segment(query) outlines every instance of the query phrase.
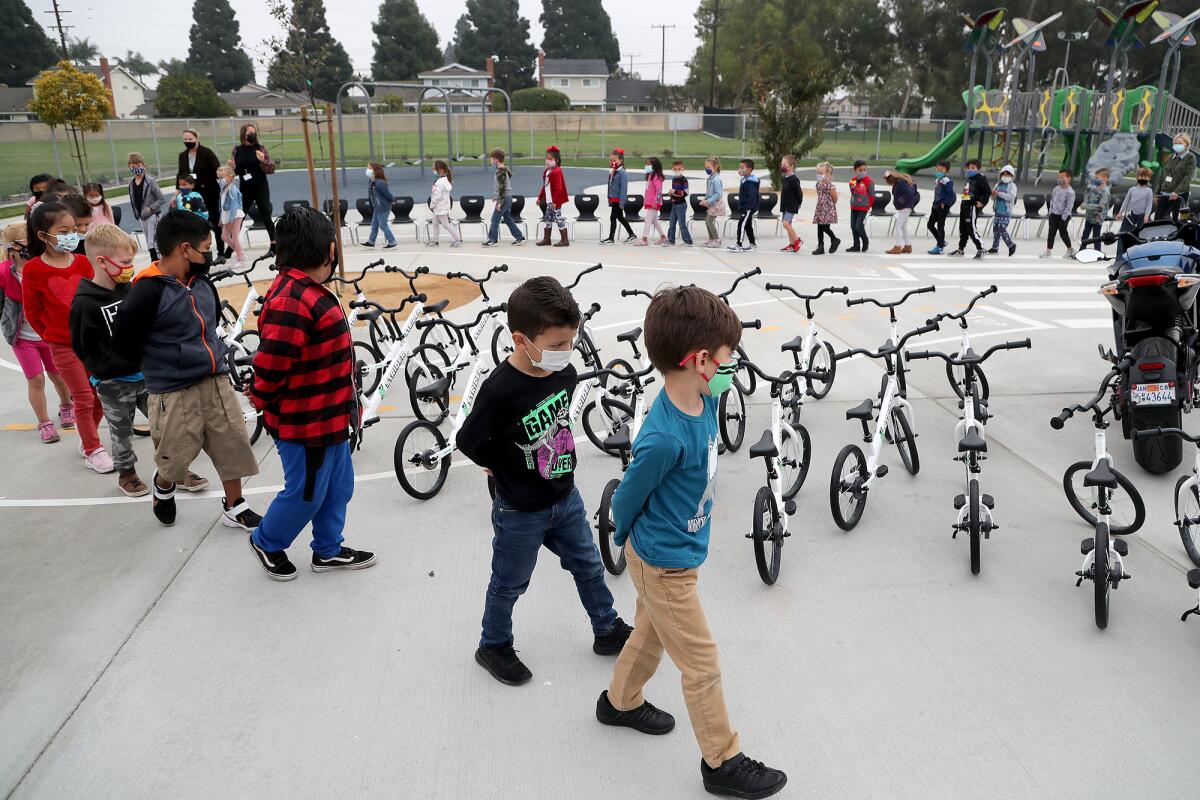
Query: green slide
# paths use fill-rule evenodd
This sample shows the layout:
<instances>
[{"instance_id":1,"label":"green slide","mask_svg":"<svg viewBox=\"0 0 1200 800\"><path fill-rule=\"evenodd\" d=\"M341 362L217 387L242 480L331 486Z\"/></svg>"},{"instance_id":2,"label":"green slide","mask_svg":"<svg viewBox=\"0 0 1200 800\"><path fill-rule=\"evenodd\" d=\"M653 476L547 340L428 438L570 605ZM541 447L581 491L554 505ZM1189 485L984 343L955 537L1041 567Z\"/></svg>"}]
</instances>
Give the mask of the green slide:
<instances>
[{"instance_id":1,"label":"green slide","mask_svg":"<svg viewBox=\"0 0 1200 800\"><path fill-rule=\"evenodd\" d=\"M910 174L936 166L938 161L947 160L962 147L964 128L966 124L965 120L959 122L948 134L925 155L915 158L897 160L896 169L901 172Z\"/></svg>"}]
</instances>

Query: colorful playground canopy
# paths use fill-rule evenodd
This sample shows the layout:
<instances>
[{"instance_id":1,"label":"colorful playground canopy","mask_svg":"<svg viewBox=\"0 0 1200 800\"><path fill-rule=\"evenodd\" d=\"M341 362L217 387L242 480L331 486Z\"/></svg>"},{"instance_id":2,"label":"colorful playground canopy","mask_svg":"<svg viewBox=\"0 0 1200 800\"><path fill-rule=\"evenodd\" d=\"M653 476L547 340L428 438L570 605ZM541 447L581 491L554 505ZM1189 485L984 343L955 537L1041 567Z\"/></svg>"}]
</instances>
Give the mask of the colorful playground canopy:
<instances>
[{"instance_id":1,"label":"colorful playground canopy","mask_svg":"<svg viewBox=\"0 0 1200 800\"><path fill-rule=\"evenodd\" d=\"M1021 42L1032 48L1034 52L1043 52L1047 49L1042 31L1050 24L1062 16L1062 12L1058 12L1038 23L1024 18L1014 18L1012 25L1018 35L1002 46L1007 49Z\"/></svg>"},{"instance_id":2,"label":"colorful playground canopy","mask_svg":"<svg viewBox=\"0 0 1200 800\"><path fill-rule=\"evenodd\" d=\"M969 30L965 48L967 52L972 52L982 43L987 42L989 38L994 36L1005 19L1007 12L1003 7L984 12L974 19L964 13L962 17L966 26Z\"/></svg>"},{"instance_id":3,"label":"colorful playground canopy","mask_svg":"<svg viewBox=\"0 0 1200 800\"><path fill-rule=\"evenodd\" d=\"M1136 35L1136 30L1146 22L1157 8L1160 0L1140 0L1127 5L1119 16L1102 7L1097 8L1097 18L1102 22L1110 26L1109 36L1105 40L1106 45L1115 46L1130 39L1138 49L1145 46Z\"/></svg>"},{"instance_id":4,"label":"colorful playground canopy","mask_svg":"<svg viewBox=\"0 0 1200 800\"><path fill-rule=\"evenodd\" d=\"M1200 19L1200 8L1182 18L1175 13L1158 10L1152 14L1152 18L1162 31L1158 36L1151 40L1151 44L1155 44L1170 38L1174 43L1182 35L1182 46L1194 46L1197 42L1191 31L1192 26Z\"/></svg>"}]
</instances>

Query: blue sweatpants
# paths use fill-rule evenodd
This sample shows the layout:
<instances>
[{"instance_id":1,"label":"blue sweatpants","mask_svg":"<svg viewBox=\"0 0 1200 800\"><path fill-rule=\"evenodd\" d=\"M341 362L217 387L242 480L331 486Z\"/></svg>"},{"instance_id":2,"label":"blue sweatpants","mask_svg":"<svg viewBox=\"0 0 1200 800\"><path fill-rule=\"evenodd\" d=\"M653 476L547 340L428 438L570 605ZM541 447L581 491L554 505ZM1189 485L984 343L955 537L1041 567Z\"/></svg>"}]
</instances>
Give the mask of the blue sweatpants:
<instances>
[{"instance_id":1,"label":"blue sweatpants","mask_svg":"<svg viewBox=\"0 0 1200 800\"><path fill-rule=\"evenodd\" d=\"M272 501L258 528L252 534L253 541L262 550L272 552L286 550L311 521L313 532L312 549L317 556L327 558L337 555L341 550L347 505L354 491L354 475L349 442L343 442L325 447L309 448L297 443L275 440L284 470L284 488Z\"/></svg>"}]
</instances>

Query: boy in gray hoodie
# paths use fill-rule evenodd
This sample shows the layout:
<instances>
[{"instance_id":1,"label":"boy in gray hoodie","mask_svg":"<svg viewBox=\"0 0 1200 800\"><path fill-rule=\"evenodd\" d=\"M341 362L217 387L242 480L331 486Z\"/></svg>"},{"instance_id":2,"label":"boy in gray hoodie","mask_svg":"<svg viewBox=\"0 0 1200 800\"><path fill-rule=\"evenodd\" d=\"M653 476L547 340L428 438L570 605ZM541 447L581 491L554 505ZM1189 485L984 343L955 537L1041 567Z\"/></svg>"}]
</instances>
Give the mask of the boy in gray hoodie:
<instances>
[{"instance_id":1,"label":"boy in gray hoodie","mask_svg":"<svg viewBox=\"0 0 1200 800\"><path fill-rule=\"evenodd\" d=\"M497 149L491 152L491 158L494 168L494 206L488 230L488 238L484 245L489 247L498 245L499 226L502 219L508 228L514 240L513 245L519 245L524 242L524 238L512 215L512 172L504 163L506 155L503 150Z\"/></svg>"}]
</instances>

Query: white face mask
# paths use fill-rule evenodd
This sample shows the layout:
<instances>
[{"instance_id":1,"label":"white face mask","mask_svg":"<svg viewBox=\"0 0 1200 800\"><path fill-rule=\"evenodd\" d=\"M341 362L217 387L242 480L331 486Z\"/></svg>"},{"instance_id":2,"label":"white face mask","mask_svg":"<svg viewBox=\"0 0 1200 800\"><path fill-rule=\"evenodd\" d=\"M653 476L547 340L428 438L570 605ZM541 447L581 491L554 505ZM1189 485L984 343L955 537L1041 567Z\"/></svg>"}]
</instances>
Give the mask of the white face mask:
<instances>
[{"instance_id":1,"label":"white face mask","mask_svg":"<svg viewBox=\"0 0 1200 800\"><path fill-rule=\"evenodd\" d=\"M1002 183L1009 183L1013 180L1010 176L1004 175L1005 176L1001 176L1000 181Z\"/></svg>"},{"instance_id":2,"label":"white face mask","mask_svg":"<svg viewBox=\"0 0 1200 800\"><path fill-rule=\"evenodd\" d=\"M372 179L375 177L374 173L372 169L369 168L365 170L365 174L368 179Z\"/></svg>"},{"instance_id":3,"label":"white face mask","mask_svg":"<svg viewBox=\"0 0 1200 800\"><path fill-rule=\"evenodd\" d=\"M570 349L560 351L554 350L541 350L541 356L540 360L535 360L530 355L530 360L534 367L552 372L557 372L562 370L568 366L574 349ZM529 345L535 349L538 349L530 341Z\"/></svg>"},{"instance_id":4,"label":"white face mask","mask_svg":"<svg viewBox=\"0 0 1200 800\"><path fill-rule=\"evenodd\" d=\"M102 198L97 196L87 196L87 202L91 205L98 205L102 202Z\"/></svg>"}]
</instances>

